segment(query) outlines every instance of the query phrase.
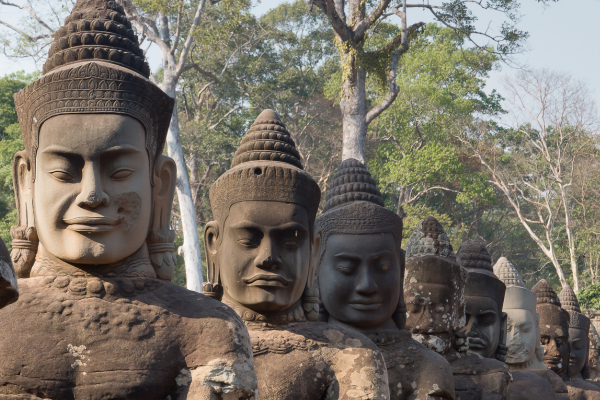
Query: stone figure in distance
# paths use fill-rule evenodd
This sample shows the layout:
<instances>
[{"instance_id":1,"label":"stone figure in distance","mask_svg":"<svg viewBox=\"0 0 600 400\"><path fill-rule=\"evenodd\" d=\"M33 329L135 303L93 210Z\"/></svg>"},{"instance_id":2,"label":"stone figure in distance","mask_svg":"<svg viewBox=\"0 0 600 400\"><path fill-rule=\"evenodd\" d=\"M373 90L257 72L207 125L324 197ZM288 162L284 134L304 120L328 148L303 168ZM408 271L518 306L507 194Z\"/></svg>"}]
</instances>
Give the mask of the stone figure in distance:
<instances>
[{"instance_id":1,"label":"stone figure in distance","mask_svg":"<svg viewBox=\"0 0 600 400\"><path fill-rule=\"evenodd\" d=\"M477 354L485 358L495 358L503 362L506 360L506 314L502 310L506 289L506 285L494 275L490 256L486 248L481 242L474 240L467 240L461 244L456 256L457 263L462 267L466 268L469 273L465 289L466 311L466 325L461 331L468 337L469 343L468 353Z\"/></svg>"},{"instance_id":2,"label":"stone figure in distance","mask_svg":"<svg viewBox=\"0 0 600 400\"><path fill-rule=\"evenodd\" d=\"M600 388L594 383L588 380L590 377L590 371L588 363L589 347L589 337L590 321L588 317L582 314L579 305L576 295L570 286L565 286L560 293L559 298L561 303L561 307L567 311L569 315L569 340L570 352L568 370L568 375L569 379L566 383L569 389L570 396L573 400L578 399L600 399Z\"/></svg>"},{"instance_id":3,"label":"stone figure in distance","mask_svg":"<svg viewBox=\"0 0 600 400\"><path fill-rule=\"evenodd\" d=\"M404 253L401 249L402 221L397 214L383 207L383 201L372 177L364 165L357 160L349 159L342 162L333 178L322 215L318 218L315 230L320 246L317 273L323 308L319 309L323 320L337 326L349 327L363 333L377 345L384 355L388 372L390 395L393 400L408 399L421 400L454 399L454 381L449 364L443 357L414 340L409 332L404 330L406 312L402 287L404 278Z\"/></svg>"},{"instance_id":4,"label":"stone figure in distance","mask_svg":"<svg viewBox=\"0 0 600 400\"><path fill-rule=\"evenodd\" d=\"M320 189L314 180L304 171L294 142L279 116L273 110L265 110L259 115L242 140L229 170L214 183L210 190L210 199L214 220L205 227L205 245L208 263L208 280L203 289L206 294L218 298L235 310L246 323L252 343L261 400L389 399L388 379L383 358L377 347L362 334L349 329L318 322L318 292L314 286L315 254L320 246L313 240L314 224L320 197Z\"/></svg>"},{"instance_id":5,"label":"stone figure in distance","mask_svg":"<svg viewBox=\"0 0 600 400\"><path fill-rule=\"evenodd\" d=\"M465 286L469 271L457 264L452 246L442 226L435 218L430 216L423 220L415 229L406 244L406 271L404 287L404 297L407 304L407 317L406 326L411 331L413 338L446 358L452 368L455 384L456 397L462 400L491 399L505 399L511 377L507 367L500 361L467 353L468 345L466 335L460 332L466 325Z\"/></svg>"},{"instance_id":6,"label":"stone figure in distance","mask_svg":"<svg viewBox=\"0 0 600 400\"><path fill-rule=\"evenodd\" d=\"M42 77L14 96L26 150L15 155L13 166L19 225L12 228L13 254L20 292L18 301L0 310L0 398L5 399L166 399L254 399L257 386L250 341L240 317L220 303L170 283L174 262L173 232L169 225L176 178L175 161L162 155L174 101L149 80L149 67L120 5L111 0L78 0L63 26L56 33Z\"/></svg>"},{"instance_id":7,"label":"stone figure in distance","mask_svg":"<svg viewBox=\"0 0 600 400\"><path fill-rule=\"evenodd\" d=\"M504 299L503 310L507 315L507 341L508 347L506 363L510 369L514 380L509 387L508 400L526 400L539 396L544 399L552 399L565 400L569 398L567 387L559 376L551 370L547 369L543 361L544 351L540 342L540 329L539 325L540 317L536 310L537 295L532 291L527 289L517 269L506 257L500 257L494 266L494 272L506 286L506 294Z\"/></svg>"}]
</instances>

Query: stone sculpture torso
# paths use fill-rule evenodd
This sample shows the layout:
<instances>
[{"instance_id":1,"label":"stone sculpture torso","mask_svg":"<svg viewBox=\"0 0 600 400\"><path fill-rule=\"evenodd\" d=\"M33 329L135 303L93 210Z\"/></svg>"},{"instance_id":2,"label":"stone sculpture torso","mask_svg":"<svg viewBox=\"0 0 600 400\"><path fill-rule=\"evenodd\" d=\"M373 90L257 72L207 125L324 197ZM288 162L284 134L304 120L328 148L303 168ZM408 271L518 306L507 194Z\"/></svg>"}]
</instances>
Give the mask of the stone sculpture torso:
<instances>
[{"instance_id":1,"label":"stone sculpture torso","mask_svg":"<svg viewBox=\"0 0 600 400\"><path fill-rule=\"evenodd\" d=\"M335 327L325 323L304 321L284 322L275 323L252 321L245 321L251 340L258 382L260 399L273 400L289 400L304 399L308 400L361 399L384 399L388 397L379 389L379 382L384 381L385 369L384 361L376 346L363 336L351 330ZM298 306L294 312L304 319L303 313Z\"/></svg>"},{"instance_id":2,"label":"stone sculpture torso","mask_svg":"<svg viewBox=\"0 0 600 400\"><path fill-rule=\"evenodd\" d=\"M412 338L410 332L403 331L386 331L365 335L376 344L382 353L386 364L390 386L390 395L392 400L405 399L411 399L420 400L453 398L454 380L452 374L445 361L440 355L430 350Z\"/></svg>"},{"instance_id":3,"label":"stone sculpture torso","mask_svg":"<svg viewBox=\"0 0 600 400\"><path fill-rule=\"evenodd\" d=\"M193 375L203 375L207 385L238 387L252 386L252 382L229 382L234 379L243 379L243 370L252 367L248 338L240 321L229 308L203 296L162 280L140 277L105 278L89 277L73 277L64 275L36 277L20 280L22 294L18 302L0 311L0 337L11 339L0 341L0 397L32 394L32 398L68 399L81 398L134 399L195 398L186 394ZM230 377L218 376L219 372Z\"/></svg>"}]
</instances>

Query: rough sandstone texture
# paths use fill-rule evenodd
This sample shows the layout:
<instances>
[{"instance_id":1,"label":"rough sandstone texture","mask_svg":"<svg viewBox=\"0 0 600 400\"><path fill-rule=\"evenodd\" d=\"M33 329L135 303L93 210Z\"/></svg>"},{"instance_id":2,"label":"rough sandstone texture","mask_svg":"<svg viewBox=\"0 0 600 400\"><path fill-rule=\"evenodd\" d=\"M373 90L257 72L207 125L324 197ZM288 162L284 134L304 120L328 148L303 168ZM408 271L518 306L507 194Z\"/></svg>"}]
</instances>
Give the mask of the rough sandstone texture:
<instances>
[{"instance_id":1,"label":"rough sandstone texture","mask_svg":"<svg viewBox=\"0 0 600 400\"><path fill-rule=\"evenodd\" d=\"M205 237L209 267L208 272L209 282L202 288L210 296L218 298L233 308L246 324L251 340L261 400L389 399L388 378L383 357L377 347L364 336L357 332L316 321L318 314L318 293L313 285L314 268L310 257L313 247L311 234L320 198L320 188L303 169L294 142L279 116L273 110L263 110L243 138L230 169L215 182L210 191L211 206L215 220L206 225ZM290 223L297 227L289 231Z\"/></svg>"},{"instance_id":2,"label":"rough sandstone texture","mask_svg":"<svg viewBox=\"0 0 600 400\"><path fill-rule=\"evenodd\" d=\"M466 269L458 265L447 235L438 221L430 216L420 223L412 234L407 243L406 279L404 293L408 309L407 326L415 339L444 356L451 366L454 378L456 397L462 400L491 399L505 399L508 389L511 376L505 364L497 360L485 358L478 355L466 353L465 338L456 336L457 332L466 325L465 314L465 284L468 274Z\"/></svg>"},{"instance_id":3,"label":"rough sandstone texture","mask_svg":"<svg viewBox=\"0 0 600 400\"><path fill-rule=\"evenodd\" d=\"M0 309L16 301L19 294L17 281L10 255L2 239L0 239Z\"/></svg>"},{"instance_id":4,"label":"rough sandstone texture","mask_svg":"<svg viewBox=\"0 0 600 400\"><path fill-rule=\"evenodd\" d=\"M83 399L120 398L135 399L196 398L185 394L193 379L198 379L218 393L231 393L232 398L246 398L254 389L249 338L239 318L226 306L163 280L147 278L78 278L66 276L48 276L20 280L21 295L18 301L0 311L0 336L6 340L0 340L0 397L30 395L34 398L67 399Z\"/></svg>"}]
</instances>

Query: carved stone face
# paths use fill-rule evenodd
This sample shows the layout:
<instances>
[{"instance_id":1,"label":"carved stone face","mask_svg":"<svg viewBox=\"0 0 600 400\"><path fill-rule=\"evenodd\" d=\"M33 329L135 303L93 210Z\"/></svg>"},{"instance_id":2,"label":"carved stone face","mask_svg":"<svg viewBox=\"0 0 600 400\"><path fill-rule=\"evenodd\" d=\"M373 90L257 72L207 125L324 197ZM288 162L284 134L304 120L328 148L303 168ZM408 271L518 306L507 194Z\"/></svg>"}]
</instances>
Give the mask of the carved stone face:
<instances>
[{"instance_id":1,"label":"carved stone face","mask_svg":"<svg viewBox=\"0 0 600 400\"><path fill-rule=\"evenodd\" d=\"M222 243L209 245L209 251L215 253L224 293L239 304L259 312L271 312L284 310L292 306L300 299L307 281L309 272L311 243L308 212L305 207L291 203L260 201L247 201L234 204L225 222Z\"/></svg>"},{"instance_id":2,"label":"carved stone face","mask_svg":"<svg viewBox=\"0 0 600 400\"><path fill-rule=\"evenodd\" d=\"M569 328L569 342L570 346L569 369L570 376L574 376L580 373L584 367L588 356L588 332L581 329L573 328Z\"/></svg>"},{"instance_id":3,"label":"carved stone face","mask_svg":"<svg viewBox=\"0 0 600 400\"><path fill-rule=\"evenodd\" d=\"M429 333L446 333L451 331L456 324L451 317L454 305L456 305L450 288L440 284L425 283L414 287L410 297L408 292L405 291L405 300L407 304L407 327L410 327L412 332Z\"/></svg>"},{"instance_id":4,"label":"carved stone face","mask_svg":"<svg viewBox=\"0 0 600 400\"><path fill-rule=\"evenodd\" d=\"M325 308L331 316L337 320L364 330L378 330L393 326L392 316L398 306L401 293L401 267L395 240L391 233L384 234L354 235L332 235L328 238L319 271L320 294Z\"/></svg>"},{"instance_id":5,"label":"carved stone face","mask_svg":"<svg viewBox=\"0 0 600 400\"><path fill-rule=\"evenodd\" d=\"M485 358L493 358L500 341L501 328L503 330L503 316L500 307L495 300L489 297L477 296L467 296L466 301L466 314L467 324L464 330L469 338L469 348L468 352L477 354Z\"/></svg>"},{"instance_id":6,"label":"carved stone face","mask_svg":"<svg viewBox=\"0 0 600 400\"><path fill-rule=\"evenodd\" d=\"M590 369L590 379L594 379L599 377L600 375L600 364L599 362L600 352L598 349L592 348L590 345L588 362Z\"/></svg>"},{"instance_id":7,"label":"carved stone face","mask_svg":"<svg viewBox=\"0 0 600 400\"><path fill-rule=\"evenodd\" d=\"M33 199L37 230L40 241L46 250L58 258L68 262L82 264L108 264L122 260L138 250L146 239L151 220L152 196L149 167L149 158L145 143L145 129L136 119L127 116L111 114L57 115L41 125Z\"/></svg>"},{"instance_id":8,"label":"carved stone face","mask_svg":"<svg viewBox=\"0 0 600 400\"><path fill-rule=\"evenodd\" d=\"M508 309L506 310L508 316L507 321L507 338L508 350L506 364L512 364L525 363L535 357L535 351L537 344L536 321L530 310L520 309Z\"/></svg>"},{"instance_id":9,"label":"carved stone face","mask_svg":"<svg viewBox=\"0 0 600 400\"><path fill-rule=\"evenodd\" d=\"M557 374L560 374L566 370L569 360L569 356L570 352L568 327L557 325L552 325L544 324L543 317L540 323L541 339L541 343L544 349L544 364Z\"/></svg>"}]
</instances>

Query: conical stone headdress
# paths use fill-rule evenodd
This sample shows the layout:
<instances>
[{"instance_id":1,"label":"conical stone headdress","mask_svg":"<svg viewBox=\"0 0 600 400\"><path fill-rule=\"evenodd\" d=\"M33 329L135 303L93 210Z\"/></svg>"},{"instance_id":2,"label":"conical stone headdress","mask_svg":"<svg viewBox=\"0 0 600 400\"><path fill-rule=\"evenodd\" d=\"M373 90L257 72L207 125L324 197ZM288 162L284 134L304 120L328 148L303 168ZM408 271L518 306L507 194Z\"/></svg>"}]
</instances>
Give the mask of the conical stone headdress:
<instances>
[{"instance_id":1,"label":"conical stone headdress","mask_svg":"<svg viewBox=\"0 0 600 400\"><path fill-rule=\"evenodd\" d=\"M546 280L542 279L531 289L537 296L537 304L550 304L561 308L561 303L559 298L556 293Z\"/></svg>"},{"instance_id":2,"label":"conical stone headdress","mask_svg":"<svg viewBox=\"0 0 600 400\"><path fill-rule=\"evenodd\" d=\"M506 289L506 285L493 274L493 270L489 253L483 243L473 240L468 240L463 242L457 253L457 260L458 264L467 269L469 273L465 293L466 296L476 296L493 298L497 303L500 309L502 309Z\"/></svg>"},{"instance_id":3,"label":"conical stone headdress","mask_svg":"<svg viewBox=\"0 0 600 400\"><path fill-rule=\"evenodd\" d=\"M150 71L130 23L125 17L123 8L113 0L78 0L71 14L65 20L65 25L57 30L46 62L43 69L44 76L14 95L17 112L25 146L34 168L39 138L39 131L43 123L51 117L63 114L121 114L136 118L146 128L146 145L151 162L149 171L153 171L154 158L162 152L175 101L148 79Z\"/></svg>"},{"instance_id":4,"label":"conical stone headdress","mask_svg":"<svg viewBox=\"0 0 600 400\"><path fill-rule=\"evenodd\" d=\"M570 319L569 314L561 307L561 303L556 293L545 279L541 279L532 289L537 296L537 304L536 308L540 316L540 325L554 325L561 326L568 329Z\"/></svg>"},{"instance_id":5,"label":"conical stone headdress","mask_svg":"<svg viewBox=\"0 0 600 400\"><path fill-rule=\"evenodd\" d=\"M523 280L515 266L505 257L500 257L496 263L493 267L493 271L496 276L507 286L511 286L526 287Z\"/></svg>"},{"instance_id":6,"label":"conical stone headdress","mask_svg":"<svg viewBox=\"0 0 600 400\"><path fill-rule=\"evenodd\" d=\"M442 226L432 215L424 219L415 229L408 240L406 246L406 253L407 259L409 258L427 255L435 255L453 260L456 259L453 248L447 235Z\"/></svg>"},{"instance_id":7,"label":"conical stone headdress","mask_svg":"<svg viewBox=\"0 0 600 400\"><path fill-rule=\"evenodd\" d=\"M397 214L385 208L379 191L374 180L365 166L360 162L354 159L347 159L342 162L336 172L327 195L323 215L317 219L318 226L323 231L322 245L324 249L328 237L333 234L360 234L389 233L393 234L397 244L397 248L400 249L402 234L402 220Z\"/></svg>"},{"instance_id":8,"label":"conical stone headdress","mask_svg":"<svg viewBox=\"0 0 600 400\"><path fill-rule=\"evenodd\" d=\"M525 287L525 285L516 267L505 257L500 257L493 268L494 273L506 286L506 292L504 300L503 309L526 309L533 313L536 312L537 297L535 293Z\"/></svg>"},{"instance_id":9,"label":"conical stone headdress","mask_svg":"<svg viewBox=\"0 0 600 400\"><path fill-rule=\"evenodd\" d=\"M233 204L244 201L272 201L294 203L307 207L310 225L314 223L320 200L320 188L310 175L304 171L294 142L281 118L272 110L264 110L248 130L235 154L231 169L224 173L210 188L209 195L214 218L219 224L220 232L223 232L223 225ZM222 234L217 237L220 242L224 238Z\"/></svg>"},{"instance_id":10,"label":"conical stone headdress","mask_svg":"<svg viewBox=\"0 0 600 400\"><path fill-rule=\"evenodd\" d=\"M559 298L563 309L569 313L570 319L570 328L575 328L584 330L588 332L590 325L590 321L588 317L582 314L577 297L571 287L567 284L560 293Z\"/></svg>"},{"instance_id":11,"label":"conical stone headdress","mask_svg":"<svg viewBox=\"0 0 600 400\"><path fill-rule=\"evenodd\" d=\"M457 263L450 241L441 224L432 215L422 221L415 229L406 244L406 270L404 288L404 295L407 302L416 297L421 296L425 293L432 298L439 297L438 301L452 301L452 312L447 317L448 331L461 328L465 323L465 285L467 281L468 271ZM419 329L411 325L410 329Z\"/></svg>"}]
</instances>

